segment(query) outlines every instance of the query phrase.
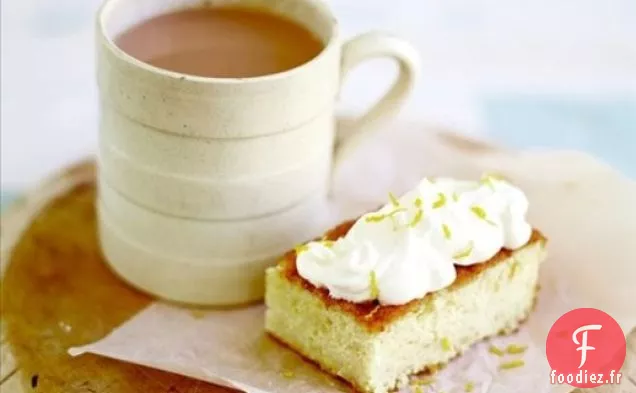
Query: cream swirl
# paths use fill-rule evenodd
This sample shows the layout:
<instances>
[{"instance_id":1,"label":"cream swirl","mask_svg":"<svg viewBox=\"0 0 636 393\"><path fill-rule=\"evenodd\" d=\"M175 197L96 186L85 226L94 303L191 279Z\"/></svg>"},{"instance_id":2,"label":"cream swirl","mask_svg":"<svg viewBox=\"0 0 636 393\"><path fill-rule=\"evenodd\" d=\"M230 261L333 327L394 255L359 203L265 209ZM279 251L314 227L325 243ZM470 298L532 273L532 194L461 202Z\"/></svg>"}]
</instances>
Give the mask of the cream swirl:
<instances>
[{"instance_id":1,"label":"cream swirl","mask_svg":"<svg viewBox=\"0 0 636 393\"><path fill-rule=\"evenodd\" d=\"M450 179L423 180L416 188L398 199L392 196L390 202L377 211L362 216L343 237L334 242L309 242L297 255L297 266L299 274L315 286L326 288L333 298L357 302L376 300L385 305L400 305L451 285L456 279L455 265L468 265L485 262L497 254L502 247L515 249L527 244L533 229L526 220L528 201L523 192L507 182L491 176L486 176L479 182L461 181Z\"/></svg>"}]
</instances>

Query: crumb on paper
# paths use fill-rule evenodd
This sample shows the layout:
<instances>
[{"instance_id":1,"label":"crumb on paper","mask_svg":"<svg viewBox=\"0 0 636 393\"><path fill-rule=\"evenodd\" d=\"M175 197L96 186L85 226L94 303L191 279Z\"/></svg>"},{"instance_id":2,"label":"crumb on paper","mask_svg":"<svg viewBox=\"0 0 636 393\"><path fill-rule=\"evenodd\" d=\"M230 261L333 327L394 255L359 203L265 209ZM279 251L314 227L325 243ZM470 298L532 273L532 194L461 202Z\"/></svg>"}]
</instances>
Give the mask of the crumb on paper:
<instances>
[{"instance_id":1,"label":"crumb on paper","mask_svg":"<svg viewBox=\"0 0 636 393\"><path fill-rule=\"evenodd\" d=\"M59 321L58 324L58 325L62 331L63 331L66 333L70 333L72 330L72 326L67 323L63 321Z\"/></svg>"},{"instance_id":2,"label":"crumb on paper","mask_svg":"<svg viewBox=\"0 0 636 393\"><path fill-rule=\"evenodd\" d=\"M289 370L283 370L281 373L284 378L290 379L294 377L295 375L293 371Z\"/></svg>"},{"instance_id":3,"label":"crumb on paper","mask_svg":"<svg viewBox=\"0 0 636 393\"><path fill-rule=\"evenodd\" d=\"M528 346L524 345L511 344L506 347L506 352L509 354L521 354L525 352Z\"/></svg>"},{"instance_id":4,"label":"crumb on paper","mask_svg":"<svg viewBox=\"0 0 636 393\"><path fill-rule=\"evenodd\" d=\"M33 389L37 388L39 380L39 375L37 374L35 374L31 376L31 388Z\"/></svg>"},{"instance_id":5,"label":"crumb on paper","mask_svg":"<svg viewBox=\"0 0 636 393\"><path fill-rule=\"evenodd\" d=\"M503 356L504 354L504 352L500 349L497 347L493 345L492 344L489 348L489 352L499 357Z\"/></svg>"},{"instance_id":6,"label":"crumb on paper","mask_svg":"<svg viewBox=\"0 0 636 393\"><path fill-rule=\"evenodd\" d=\"M205 311L198 309L194 309L190 311L191 316L196 319L200 319L204 318L205 314Z\"/></svg>"},{"instance_id":7,"label":"crumb on paper","mask_svg":"<svg viewBox=\"0 0 636 393\"><path fill-rule=\"evenodd\" d=\"M452 350L452 344L448 338L447 337L443 337L441 340L441 345L443 350L447 352Z\"/></svg>"},{"instance_id":8,"label":"crumb on paper","mask_svg":"<svg viewBox=\"0 0 636 393\"><path fill-rule=\"evenodd\" d=\"M524 361L520 359L516 359L508 362L501 363L499 368L502 370L513 369L518 368L524 366L525 362Z\"/></svg>"},{"instance_id":9,"label":"crumb on paper","mask_svg":"<svg viewBox=\"0 0 636 393\"><path fill-rule=\"evenodd\" d=\"M434 379L430 377L425 377L425 378L413 380L411 383L414 386L424 386L431 385L433 382L434 384Z\"/></svg>"}]
</instances>

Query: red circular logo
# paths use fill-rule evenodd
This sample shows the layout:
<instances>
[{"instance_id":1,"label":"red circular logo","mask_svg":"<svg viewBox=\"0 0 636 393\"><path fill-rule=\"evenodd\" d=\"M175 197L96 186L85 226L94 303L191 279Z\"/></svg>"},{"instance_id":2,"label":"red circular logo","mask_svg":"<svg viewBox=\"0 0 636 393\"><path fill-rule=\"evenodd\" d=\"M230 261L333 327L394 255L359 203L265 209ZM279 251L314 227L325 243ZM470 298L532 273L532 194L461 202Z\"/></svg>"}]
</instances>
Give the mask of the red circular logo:
<instances>
[{"instance_id":1,"label":"red circular logo","mask_svg":"<svg viewBox=\"0 0 636 393\"><path fill-rule=\"evenodd\" d=\"M574 387L581 388L597 387L606 384L616 384L620 382L620 370L626 358L626 342L624 333L616 321L608 314L600 310L592 308L579 308L568 312L559 318L553 325L548 334L546 344L546 355L551 368L550 381L555 384L568 384Z\"/></svg>"}]
</instances>

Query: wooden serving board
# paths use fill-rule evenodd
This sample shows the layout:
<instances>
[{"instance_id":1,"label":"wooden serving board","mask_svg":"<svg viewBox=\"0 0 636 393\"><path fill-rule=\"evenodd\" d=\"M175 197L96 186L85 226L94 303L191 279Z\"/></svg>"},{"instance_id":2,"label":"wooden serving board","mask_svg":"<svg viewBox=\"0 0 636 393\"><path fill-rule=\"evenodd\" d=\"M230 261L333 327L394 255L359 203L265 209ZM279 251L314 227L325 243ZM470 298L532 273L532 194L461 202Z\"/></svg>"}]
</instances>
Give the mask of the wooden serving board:
<instances>
[{"instance_id":1,"label":"wooden serving board","mask_svg":"<svg viewBox=\"0 0 636 393\"><path fill-rule=\"evenodd\" d=\"M101 338L151 302L151 298L125 285L103 263L96 236L94 203L95 197L95 164L89 160L64 171L13 204L2 217L2 253L0 262L2 299L0 311L1 337L0 392L5 393L41 392L52 393L133 393L137 392L200 393L222 393L230 390L180 376L90 355L72 358L66 352L69 347L85 344ZM436 141L461 153L487 152L491 148L480 143L445 136ZM636 344L628 344L632 359L636 353ZM631 385L621 392L636 392L636 385ZM596 392L612 392L613 387L601 387Z\"/></svg>"},{"instance_id":2,"label":"wooden serving board","mask_svg":"<svg viewBox=\"0 0 636 393\"><path fill-rule=\"evenodd\" d=\"M99 339L151 302L151 298L123 284L103 263L96 236L94 202L95 198L94 167L93 162L85 162L69 169L13 205L2 218L2 245L16 241L8 258L2 257L2 360L0 380L3 393L40 392L52 393L181 392L218 393L230 390L179 376L95 356L69 357L66 352L69 347Z\"/></svg>"}]
</instances>

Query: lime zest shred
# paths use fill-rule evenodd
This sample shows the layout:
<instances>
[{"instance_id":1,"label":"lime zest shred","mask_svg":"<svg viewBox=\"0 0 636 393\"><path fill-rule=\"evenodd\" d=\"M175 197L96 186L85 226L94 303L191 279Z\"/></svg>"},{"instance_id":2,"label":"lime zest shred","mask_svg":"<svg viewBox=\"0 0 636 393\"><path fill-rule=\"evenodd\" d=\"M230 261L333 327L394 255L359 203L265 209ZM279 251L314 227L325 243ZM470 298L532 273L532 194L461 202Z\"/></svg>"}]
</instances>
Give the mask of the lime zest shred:
<instances>
[{"instance_id":1,"label":"lime zest shred","mask_svg":"<svg viewBox=\"0 0 636 393\"><path fill-rule=\"evenodd\" d=\"M468 393L473 392L474 388L475 388L475 384L471 381L467 382L466 382L464 390Z\"/></svg>"},{"instance_id":2,"label":"lime zest shred","mask_svg":"<svg viewBox=\"0 0 636 393\"><path fill-rule=\"evenodd\" d=\"M379 222L383 221L386 217L385 215L370 215L365 218L366 223L367 222L370 223Z\"/></svg>"},{"instance_id":3,"label":"lime zest shred","mask_svg":"<svg viewBox=\"0 0 636 393\"><path fill-rule=\"evenodd\" d=\"M413 228L414 227L422 220L423 215L423 211L422 209L418 209L412 220L409 224L409 226Z\"/></svg>"},{"instance_id":4,"label":"lime zest shred","mask_svg":"<svg viewBox=\"0 0 636 393\"><path fill-rule=\"evenodd\" d=\"M444 236L447 240L450 240L452 236L452 233L448 225L444 224L442 224L442 229Z\"/></svg>"},{"instance_id":5,"label":"lime zest shred","mask_svg":"<svg viewBox=\"0 0 636 393\"><path fill-rule=\"evenodd\" d=\"M379 296L379 290L376 273L372 270L369 274L370 295L373 300L377 299Z\"/></svg>"},{"instance_id":6,"label":"lime zest shred","mask_svg":"<svg viewBox=\"0 0 636 393\"><path fill-rule=\"evenodd\" d=\"M302 244L295 247L296 256L303 252L308 250L309 248L310 247L306 244Z\"/></svg>"},{"instance_id":7,"label":"lime zest shred","mask_svg":"<svg viewBox=\"0 0 636 393\"><path fill-rule=\"evenodd\" d=\"M470 241L466 247L455 254L453 255L453 259L462 259L467 257L472 253L474 246L474 242Z\"/></svg>"},{"instance_id":8,"label":"lime zest shred","mask_svg":"<svg viewBox=\"0 0 636 393\"><path fill-rule=\"evenodd\" d=\"M414 202L415 207L420 208L422 207L423 202L421 198L419 197L417 197Z\"/></svg>"},{"instance_id":9,"label":"lime zest shred","mask_svg":"<svg viewBox=\"0 0 636 393\"><path fill-rule=\"evenodd\" d=\"M523 345L511 344L506 347L506 352L509 354L520 354L524 353L527 349L527 346Z\"/></svg>"},{"instance_id":10,"label":"lime zest shred","mask_svg":"<svg viewBox=\"0 0 636 393\"><path fill-rule=\"evenodd\" d=\"M432 204L433 209L437 209L443 207L446 203L446 195L443 193L438 193L438 199Z\"/></svg>"},{"instance_id":11,"label":"lime zest shred","mask_svg":"<svg viewBox=\"0 0 636 393\"><path fill-rule=\"evenodd\" d=\"M387 218L391 218L392 217L396 214L407 210L403 207L399 207L386 214L382 214L368 215L365 219L365 221L369 223L380 222Z\"/></svg>"},{"instance_id":12,"label":"lime zest shred","mask_svg":"<svg viewBox=\"0 0 636 393\"><path fill-rule=\"evenodd\" d=\"M401 208L397 208L386 214L387 217L391 217L397 214L398 213L406 211L407 209L403 207L399 207Z\"/></svg>"},{"instance_id":13,"label":"lime zest shred","mask_svg":"<svg viewBox=\"0 0 636 393\"><path fill-rule=\"evenodd\" d=\"M487 220L487 214L485 210L481 207L476 205L470 208L471 212L475 214L478 218L483 220Z\"/></svg>"},{"instance_id":14,"label":"lime zest shred","mask_svg":"<svg viewBox=\"0 0 636 393\"><path fill-rule=\"evenodd\" d=\"M483 174L481 180L487 180L485 179L493 180L506 181L506 178L502 175L498 173L492 172L488 172Z\"/></svg>"},{"instance_id":15,"label":"lime zest shred","mask_svg":"<svg viewBox=\"0 0 636 393\"><path fill-rule=\"evenodd\" d=\"M335 242L335 241L326 239L328 240L322 240L322 244L326 247L331 248L334 246Z\"/></svg>"},{"instance_id":16,"label":"lime zest shred","mask_svg":"<svg viewBox=\"0 0 636 393\"><path fill-rule=\"evenodd\" d=\"M517 368L524 366L525 364L524 360L520 359L516 359L516 360L509 361L507 362L501 363L499 367L501 370L505 370Z\"/></svg>"},{"instance_id":17,"label":"lime zest shred","mask_svg":"<svg viewBox=\"0 0 636 393\"><path fill-rule=\"evenodd\" d=\"M281 373L284 378L290 379L294 377L295 375L293 371L289 370L283 370Z\"/></svg>"},{"instance_id":18,"label":"lime zest shred","mask_svg":"<svg viewBox=\"0 0 636 393\"><path fill-rule=\"evenodd\" d=\"M415 385L414 389L414 393L424 393L424 391L421 385Z\"/></svg>"},{"instance_id":19,"label":"lime zest shred","mask_svg":"<svg viewBox=\"0 0 636 393\"><path fill-rule=\"evenodd\" d=\"M504 352L499 348L493 345L492 344L489 348L489 352L499 357L504 356Z\"/></svg>"},{"instance_id":20,"label":"lime zest shred","mask_svg":"<svg viewBox=\"0 0 636 393\"><path fill-rule=\"evenodd\" d=\"M491 177L487 176L485 176L480 180L480 184L486 185L487 186L492 190L494 191L495 190L495 186Z\"/></svg>"},{"instance_id":21,"label":"lime zest shred","mask_svg":"<svg viewBox=\"0 0 636 393\"><path fill-rule=\"evenodd\" d=\"M453 347L451 342L450 341L447 337L443 337L441 340L441 345L443 350L447 352L452 350Z\"/></svg>"},{"instance_id":22,"label":"lime zest shred","mask_svg":"<svg viewBox=\"0 0 636 393\"><path fill-rule=\"evenodd\" d=\"M456 202L459 200L459 197L457 193L455 192L453 192L452 195L452 199L455 203Z\"/></svg>"},{"instance_id":23,"label":"lime zest shred","mask_svg":"<svg viewBox=\"0 0 636 393\"><path fill-rule=\"evenodd\" d=\"M388 196L389 196L390 203L395 207L399 207L400 206L400 202L399 201L395 196L393 193L389 192Z\"/></svg>"}]
</instances>

